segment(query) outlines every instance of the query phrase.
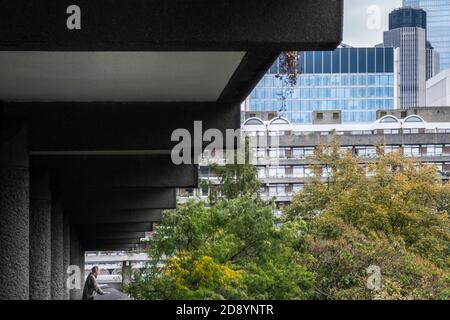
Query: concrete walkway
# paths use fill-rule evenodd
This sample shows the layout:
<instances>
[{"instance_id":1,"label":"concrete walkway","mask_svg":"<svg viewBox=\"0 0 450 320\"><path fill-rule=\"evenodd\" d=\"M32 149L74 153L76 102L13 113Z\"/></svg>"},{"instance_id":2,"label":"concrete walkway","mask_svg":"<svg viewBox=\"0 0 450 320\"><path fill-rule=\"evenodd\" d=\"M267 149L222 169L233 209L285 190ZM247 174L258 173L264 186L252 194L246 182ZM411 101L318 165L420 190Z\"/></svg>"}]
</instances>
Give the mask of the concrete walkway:
<instances>
[{"instance_id":1,"label":"concrete walkway","mask_svg":"<svg viewBox=\"0 0 450 320\"><path fill-rule=\"evenodd\" d=\"M95 298L95 300L133 300L133 299L127 296L127 295L120 291L114 288L110 287L103 288L103 290L108 293L104 295L97 295Z\"/></svg>"}]
</instances>

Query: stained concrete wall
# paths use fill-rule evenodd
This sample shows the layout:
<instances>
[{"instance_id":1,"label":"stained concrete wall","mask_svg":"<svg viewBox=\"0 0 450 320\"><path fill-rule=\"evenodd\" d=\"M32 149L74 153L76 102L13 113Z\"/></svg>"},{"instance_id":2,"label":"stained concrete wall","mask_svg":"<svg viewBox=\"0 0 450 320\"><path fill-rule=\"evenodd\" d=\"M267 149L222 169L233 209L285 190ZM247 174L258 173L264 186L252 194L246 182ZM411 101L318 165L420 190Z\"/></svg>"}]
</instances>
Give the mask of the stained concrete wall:
<instances>
[{"instance_id":1,"label":"stained concrete wall","mask_svg":"<svg viewBox=\"0 0 450 320\"><path fill-rule=\"evenodd\" d=\"M71 227L70 234L70 265L74 265L80 268L79 280L80 286L79 288L74 288L70 289L70 300L80 300L82 296L82 291L84 283L84 252L82 252L79 237L76 231Z\"/></svg>"},{"instance_id":2,"label":"stained concrete wall","mask_svg":"<svg viewBox=\"0 0 450 320\"><path fill-rule=\"evenodd\" d=\"M69 215L65 212L63 212L63 287L64 285L63 298L65 300L69 300L70 298L70 294L69 290L67 286L67 280L68 278L67 269L70 263L70 219Z\"/></svg>"},{"instance_id":3,"label":"stained concrete wall","mask_svg":"<svg viewBox=\"0 0 450 320\"><path fill-rule=\"evenodd\" d=\"M64 296L64 262L63 256L64 252L63 221L62 200L60 195L52 194L51 221L51 300L62 300Z\"/></svg>"},{"instance_id":4,"label":"stained concrete wall","mask_svg":"<svg viewBox=\"0 0 450 320\"><path fill-rule=\"evenodd\" d=\"M18 122L0 117L0 160L0 265L0 299L28 299L29 295L29 165L27 149L27 128Z\"/></svg>"},{"instance_id":5,"label":"stained concrete wall","mask_svg":"<svg viewBox=\"0 0 450 320\"><path fill-rule=\"evenodd\" d=\"M51 194L49 188L49 176L40 168L32 166L31 173L30 204L30 237L29 241L30 251L30 279L29 283L30 287L30 299L35 300L47 300L51 299Z\"/></svg>"}]
</instances>

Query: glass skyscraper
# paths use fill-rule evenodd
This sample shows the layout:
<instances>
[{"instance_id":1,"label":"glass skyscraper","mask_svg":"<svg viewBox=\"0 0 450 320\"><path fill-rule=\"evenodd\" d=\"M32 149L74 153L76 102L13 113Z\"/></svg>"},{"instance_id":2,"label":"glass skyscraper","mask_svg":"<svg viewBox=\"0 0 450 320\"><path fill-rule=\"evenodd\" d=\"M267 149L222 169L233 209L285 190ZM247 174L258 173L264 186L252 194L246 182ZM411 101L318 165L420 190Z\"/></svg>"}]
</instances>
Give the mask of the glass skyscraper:
<instances>
[{"instance_id":1,"label":"glass skyscraper","mask_svg":"<svg viewBox=\"0 0 450 320\"><path fill-rule=\"evenodd\" d=\"M376 109L393 109L396 105L397 94L395 89L394 68L394 48L349 48L345 47L330 51L305 52L300 54L299 61L299 76L296 86L287 90L283 81L277 76L280 72L280 59L277 60L251 94L249 101L249 111L257 112L264 111L274 111L287 118L293 123L313 123L313 111L326 110L342 110L342 122L371 122L376 120Z\"/></svg>"},{"instance_id":2,"label":"glass skyscraper","mask_svg":"<svg viewBox=\"0 0 450 320\"><path fill-rule=\"evenodd\" d=\"M423 9L427 12L427 38L431 43L431 44L440 55L440 70L450 69L450 0L403 0L403 6L419 7Z\"/></svg>"}]
</instances>

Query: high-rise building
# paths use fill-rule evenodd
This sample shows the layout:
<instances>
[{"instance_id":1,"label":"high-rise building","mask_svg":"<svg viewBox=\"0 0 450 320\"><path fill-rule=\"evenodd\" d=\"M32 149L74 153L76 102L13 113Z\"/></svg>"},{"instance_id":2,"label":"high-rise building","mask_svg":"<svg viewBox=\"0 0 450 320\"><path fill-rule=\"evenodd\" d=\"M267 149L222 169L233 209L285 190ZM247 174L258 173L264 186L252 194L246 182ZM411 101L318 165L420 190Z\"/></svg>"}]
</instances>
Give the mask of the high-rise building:
<instances>
[{"instance_id":1,"label":"high-rise building","mask_svg":"<svg viewBox=\"0 0 450 320\"><path fill-rule=\"evenodd\" d=\"M428 34L427 36L432 45L440 55L440 70L450 69L450 1L446 0L403 0L403 6L419 7L425 10L427 14L427 30Z\"/></svg>"},{"instance_id":2,"label":"high-rise building","mask_svg":"<svg viewBox=\"0 0 450 320\"><path fill-rule=\"evenodd\" d=\"M399 52L399 85L400 91L399 95L400 99L399 108L404 109L426 105L426 80L434 75L438 70L437 65L438 57L433 48L427 41L426 19L426 14L424 10L417 8L405 7L392 11L389 16L389 30L384 33L383 46L398 48Z\"/></svg>"},{"instance_id":3,"label":"high-rise building","mask_svg":"<svg viewBox=\"0 0 450 320\"><path fill-rule=\"evenodd\" d=\"M346 46L333 51L301 53L299 59L299 78L294 88L285 85L283 80L277 76L282 72L281 68L282 60L278 59L253 91L246 105L245 111L255 112L272 111L274 116L281 114L293 123L300 124L312 124L314 120L313 113L322 110L338 110L343 122L373 122L376 118L376 109L393 109L397 107L398 99L396 74L395 53L393 48L353 48Z\"/></svg>"},{"instance_id":4,"label":"high-rise building","mask_svg":"<svg viewBox=\"0 0 450 320\"><path fill-rule=\"evenodd\" d=\"M437 75L427 81L427 107L450 107L450 68L441 72Z\"/></svg>"}]
</instances>

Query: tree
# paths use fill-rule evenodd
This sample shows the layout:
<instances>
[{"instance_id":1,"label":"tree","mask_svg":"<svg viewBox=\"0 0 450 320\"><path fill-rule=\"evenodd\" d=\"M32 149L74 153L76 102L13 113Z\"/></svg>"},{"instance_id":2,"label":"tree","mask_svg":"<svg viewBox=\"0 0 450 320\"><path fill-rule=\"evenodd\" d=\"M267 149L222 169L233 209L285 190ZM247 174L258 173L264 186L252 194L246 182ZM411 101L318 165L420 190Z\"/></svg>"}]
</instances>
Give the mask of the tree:
<instances>
[{"instance_id":1,"label":"tree","mask_svg":"<svg viewBox=\"0 0 450 320\"><path fill-rule=\"evenodd\" d=\"M229 165L219 169L223 197L215 199L211 204L192 201L164 213L162 224L156 227L147 249L151 261L144 271L135 275L136 281L126 290L136 299L295 299L306 298L311 294L312 282L312 274L302 265L301 260L306 259L304 233L300 232L306 225L300 221L293 221L278 226L272 203L262 201L259 195L259 185L254 167L248 165Z\"/></svg>"},{"instance_id":2,"label":"tree","mask_svg":"<svg viewBox=\"0 0 450 320\"><path fill-rule=\"evenodd\" d=\"M335 141L332 145L319 147L314 157L314 175L285 211L286 221L307 220L307 241L310 252L314 258L308 265L309 269L315 271L315 298L326 299L371 299L375 298L396 299L436 299L449 297L450 227L448 212L449 194L449 186L438 181L435 169L405 158L399 153L385 154L380 146L378 160L364 168L352 154L340 152L339 142ZM376 265L381 268L383 280L379 291L371 291L366 289L367 274L365 269L371 265Z\"/></svg>"}]
</instances>

